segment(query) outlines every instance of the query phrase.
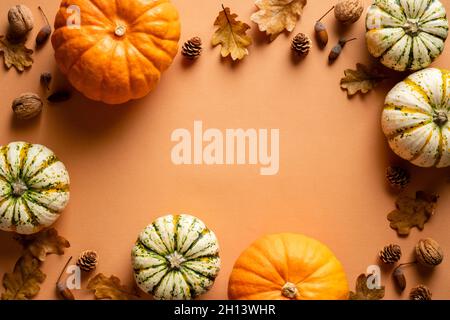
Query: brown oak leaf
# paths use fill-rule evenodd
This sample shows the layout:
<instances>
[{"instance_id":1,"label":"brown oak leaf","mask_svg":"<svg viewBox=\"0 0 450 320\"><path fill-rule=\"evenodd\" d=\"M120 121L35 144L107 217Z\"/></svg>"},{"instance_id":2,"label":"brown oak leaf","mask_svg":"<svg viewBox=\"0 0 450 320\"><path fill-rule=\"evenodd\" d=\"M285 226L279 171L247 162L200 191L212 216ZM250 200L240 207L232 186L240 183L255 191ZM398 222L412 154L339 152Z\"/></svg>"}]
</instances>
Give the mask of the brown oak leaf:
<instances>
[{"instance_id":1,"label":"brown oak leaf","mask_svg":"<svg viewBox=\"0 0 450 320\"><path fill-rule=\"evenodd\" d=\"M340 80L340 85L342 89L347 90L348 97L360 92L364 94L368 92L377 86L382 80L386 79L386 76L381 73L378 69L374 68L369 68L361 63L356 64L357 70L347 69L344 71L345 77Z\"/></svg>"},{"instance_id":2,"label":"brown oak leaf","mask_svg":"<svg viewBox=\"0 0 450 320\"><path fill-rule=\"evenodd\" d=\"M355 292L350 292L349 300L379 300L383 298L385 294L385 287L380 285L380 288L375 288L371 289L370 284L369 277L373 276L375 275L370 275L360 274L357 279L356 282Z\"/></svg>"},{"instance_id":3,"label":"brown oak leaf","mask_svg":"<svg viewBox=\"0 0 450 320\"><path fill-rule=\"evenodd\" d=\"M46 276L40 269L40 261L28 253L19 258L12 273L6 273L3 278L3 285L6 290L1 297L2 300L23 300L30 299L37 295L40 289L40 285L45 280Z\"/></svg>"},{"instance_id":4,"label":"brown oak leaf","mask_svg":"<svg viewBox=\"0 0 450 320\"><path fill-rule=\"evenodd\" d=\"M41 261L45 261L47 254L56 254L60 255L64 254L64 249L70 247L69 241L62 237L58 235L58 232L53 228L36 233L38 234L23 236L24 235L17 236L15 239L23 245L24 249L31 253L31 255L35 257Z\"/></svg>"},{"instance_id":5,"label":"brown oak leaf","mask_svg":"<svg viewBox=\"0 0 450 320\"><path fill-rule=\"evenodd\" d=\"M212 45L215 46L221 44L221 56L226 58L229 54L233 60L240 60L249 54L247 47L252 44L251 38L246 34L248 29L250 29L249 25L240 21L236 20L237 16L236 14L231 14L229 8L223 8L223 9L219 14L214 23L218 28L215 32L212 39Z\"/></svg>"},{"instance_id":6,"label":"brown oak leaf","mask_svg":"<svg viewBox=\"0 0 450 320\"><path fill-rule=\"evenodd\" d=\"M0 52L4 52L3 53L4 64L7 69L10 69L13 65L17 71L22 72L27 68L31 67L33 63L31 56L33 54L33 50L27 48L23 42L17 43L11 43L5 36L0 36Z\"/></svg>"},{"instance_id":7,"label":"brown oak leaf","mask_svg":"<svg viewBox=\"0 0 450 320\"><path fill-rule=\"evenodd\" d=\"M387 218L390 222L390 228L397 230L398 235L403 236L409 235L410 231L413 227L417 227L418 229L423 230L425 224L434 213L439 196L433 194L429 194L423 191L418 191L415 198L403 195L398 197L396 201L396 209L388 214Z\"/></svg>"},{"instance_id":8,"label":"brown oak leaf","mask_svg":"<svg viewBox=\"0 0 450 320\"><path fill-rule=\"evenodd\" d=\"M126 300L132 300L137 298L137 295L131 293L129 289L125 286L121 285L120 279L114 276L106 277L104 274L100 273L94 277L90 279L86 289L94 291L94 295L96 299Z\"/></svg>"},{"instance_id":9,"label":"brown oak leaf","mask_svg":"<svg viewBox=\"0 0 450 320\"><path fill-rule=\"evenodd\" d=\"M303 9L307 3L307 0L256 0L255 3L259 10L251 15L251 20L257 24L260 31L265 32L269 36L272 42L279 34L285 30L291 32L295 27L303 12Z\"/></svg>"}]
</instances>

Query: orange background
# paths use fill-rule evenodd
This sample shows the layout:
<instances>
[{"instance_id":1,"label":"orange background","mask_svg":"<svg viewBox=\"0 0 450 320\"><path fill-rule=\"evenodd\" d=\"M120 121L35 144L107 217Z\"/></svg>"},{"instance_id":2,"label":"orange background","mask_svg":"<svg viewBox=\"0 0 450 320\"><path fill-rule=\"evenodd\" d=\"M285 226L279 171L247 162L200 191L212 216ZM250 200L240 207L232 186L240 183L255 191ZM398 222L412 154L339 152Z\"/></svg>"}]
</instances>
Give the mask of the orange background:
<instances>
[{"instance_id":1,"label":"orange background","mask_svg":"<svg viewBox=\"0 0 450 320\"><path fill-rule=\"evenodd\" d=\"M380 112L386 92L405 75L386 81L370 94L348 99L338 84L345 68L354 68L357 62L371 63L364 41L364 18L347 28L338 25L332 14L323 20L329 26L330 42L325 50L319 50L315 42L311 54L301 62L291 58L290 40L299 31L312 35L314 23L335 1L309 1L301 20L292 34L281 35L270 45L249 18L255 8L252 1L227 0L223 3L252 27L250 33L254 40L249 56L237 64L219 57L219 49L209 45L214 29L213 25L222 1L201 0L191 1L173 0L180 12L182 25L181 42L198 34L205 44L202 57L192 65L186 64L179 54L155 91L142 100L114 107L90 101L77 94L67 103L47 105L39 118L25 122L14 120L10 102L22 92L33 91L45 95L39 84L39 75L46 70L55 73L53 90L66 85L56 68L50 43L34 54L35 63L29 71L19 74L14 70L1 70L0 144L21 140L43 144L52 149L68 168L71 180L71 202L55 226L72 244L64 257L50 256L43 267L48 276L37 299L55 299L54 283L68 256L76 256L84 249L96 249L100 255L99 272L117 275L127 285L133 285L130 251L138 233L157 217L169 213L188 213L198 216L217 234L221 246L222 270L214 286L204 299L223 299L227 297L227 282L233 263L244 248L264 233L297 232L315 237L329 246L343 263L352 289L357 276L377 261L377 252L388 243L400 243L404 252L403 262L409 260L414 246L420 238L434 237L448 254L443 263L432 271L409 267L405 269L408 285L403 295L397 294L386 268L382 281L386 286L386 298L406 298L410 288L419 283L429 285L435 298L450 299L450 237L448 232L450 223L449 170L421 169L404 164L389 149L380 128ZM259 176L259 166L176 166L172 164L170 134L177 128L192 129L194 120L202 120L204 128L280 128L280 170L277 176ZM413 230L408 238L400 239L390 227L385 215L394 208L395 195L385 184L384 173L389 163L402 163L412 170L413 182L405 192L412 194L419 188L441 194L435 216L426 224L424 231ZM10 233L0 232L0 276L9 271L20 254L20 249ZM23 0L33 11L36 25L29 40L30 48L43 21L36 7L40 4L52 21L60 1ZM341 36L358 37L357 41L348 44L340 58L330 67L327 63L327 53ZM5 34L7 9L18 2L12 0L1 0L0 33ZM449 44L434 66L450 69L450 49ZM76 298L93 298L87 291L77 291ZM450 12L450 0L442 1Z\"/></svg>"}]
</instances>

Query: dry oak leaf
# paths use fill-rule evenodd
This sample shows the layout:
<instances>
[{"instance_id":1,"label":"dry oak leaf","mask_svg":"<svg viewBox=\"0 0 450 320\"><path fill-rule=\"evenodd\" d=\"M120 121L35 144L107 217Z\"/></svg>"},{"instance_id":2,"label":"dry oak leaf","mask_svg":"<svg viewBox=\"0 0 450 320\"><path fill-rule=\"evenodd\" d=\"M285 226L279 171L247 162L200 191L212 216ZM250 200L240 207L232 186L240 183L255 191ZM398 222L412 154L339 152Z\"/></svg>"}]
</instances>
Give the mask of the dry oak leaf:
<instances>
[{"instance_id":1,"label":"dry oak leaf","mask_svg":"<svg viewBox=\"0 0 450 320\"><path fill-rule=\"evenodd\" d=\"M8 70L13 66L15 67L17 71L22 72L27 68L31 67L33 63L31 56L33 54L33 50L27 48L23 42L17 43L11 43L5 36L0 36L0 52L4 52L3 53L4 64Z\"/></svg>"},{"instance_id":2,"label":"dry oak leaf","mask_svg":"<svg viewBox=\"0 0 450 320\"><path fill-rule=\"evenodd\" d=\"M226 58L229 54L233 60L240 60L249 54L247 47L252 44L252 40L246 33L250 26L247 24L240 21L236 20L237 16L236 14L231 14L228 7L221 11L213 24L219 28L215 32L212 39L212 45L215 46L221 44L221 56Z\"/></svg>"},{"instance_id":3,"label":"dry oak leaf","mask_svg":"<svg viewBox=\"0 0 450 320\"><path fill-rule=\"evenodd\" d=\"M40 270L40 261L28 253L25 253L16 263L12 273L6 273L3 278L3 285L6 290L1 297L2 300L24 300L34 298L40 290L40 284L44 282L46 275Z\"/></svg>"},{"instance_id":4,"label":"dry oak leaf","mask_svg":"<svg viewBox=\"0 0 450 320\"><path fill-rule=\"evenodd\" d=\"M340 80L340 85L342 89L347 90L348 97L354 95L360 91L360 92L364 94L368 92L377 86L379 82L380 82L386 78L380 71L375 68L371 69L361 63L356 64L357 70L347 69L344 71L345 77Z\"/></svg>"},{"instance_id":5,"label":"dry oak leaf","mask_svg":"<svg viewBox=\"0 0 450 320\"><path fill-rule=\"evenodd\" d=\"M251 15L251 20L257 24L260 31L265 32L269 36L272 42L279 34L285 30L292 32L295 27L297 22L303 13L303 9L307 3L307 0L256 0L255 3L259 10Z\"/></svg>"},{"instance_id":6,"label":"dry oak leaf","mask_svg":"<svg viewBox=\"0 0 450 320\"><path fill-rule=\"evenodd\" d=\"M16 236L16 240L23 245L24 249L31 253L31 255L35 257L41 261L45 261L47 254L56 254L60 255L64 254L64 249L70 247L70 242L61 236L59 236L57 231L53 228L39 232L39 233L32 235L22 236L24 235Z\"/></svg>"},{"instance_id":7,"label":"dry oak leaf","mask_svg":"<svg viewBox=\"0 0 450 320\"><path fill-rule=\"evenodd\" d=\"M131 293L126 286L121 285L120 279L112 275L108 279L104 274L100 273L94 277L90 279L86 289L94 291L94 295L96 299L126 300L132 300L137 298L136 294Z\"/></svg>"},{"instance_id":8,"label":"dry oak leaf","mask_svg":"<svg viewBox=\"0 0 450 320\"><path fill-rule=\"evenodd\" d=\"M396 209L388 214L387 218L390 222L390 228L397 230L398 235L403 236L409 235L411 228L416 227L423 230L425 224L434 213L439 196L433 194L429 194L423 191L418 191L415 198L403 195L398 197L396 201Z\"/></svg>"},{"instance_id":9,"label":"dry oak leaf","mask_svg":"<svg viewBox=\"0 0 450 320\"><path fill-rule=\"evenodd\" d=\"M349 300L379 300L383 298L385 294L385 287L381 286L378 288L370 289L368 281L369 277L376 275L370 275L360 274L357 279L356 282L355 292L350 292Z\"/></svg>"}]
</instances>

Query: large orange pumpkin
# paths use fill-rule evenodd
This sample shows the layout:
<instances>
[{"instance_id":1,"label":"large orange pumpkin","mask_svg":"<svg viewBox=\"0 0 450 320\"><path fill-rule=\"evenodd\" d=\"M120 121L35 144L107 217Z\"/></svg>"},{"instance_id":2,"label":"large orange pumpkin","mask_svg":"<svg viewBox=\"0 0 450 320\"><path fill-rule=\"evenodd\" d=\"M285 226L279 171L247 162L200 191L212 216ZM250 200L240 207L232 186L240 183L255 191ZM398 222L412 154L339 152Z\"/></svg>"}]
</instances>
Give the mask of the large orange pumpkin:
<instances>
[{"instance_id":1,"label":"large orange pumpkin","mask_svg":"<svg viewBox=\"0 0 450 320\"><path fill-rule=\"evenodd\" d=\"M325 245L314 239L298 234L283 233L283 234L268 235L259 239L243 252L235 264L230 277L228 289L228 295L230 299L257 300L324 300L347 299L349 291L347 279L341 264L330 250Z\"/></svg>"},{"instance_id":2,"label":"large orange pumpkin","mask_svg":"<svg viewBox=\"0 0 450 320\"><path fill-rule=\"evenodd\" d=\"M55 29L52 38L56 61L61 71L65 74L72 85L86 96L91 99L111 104L118 104L147 95L158 83L161 73L170 66L177 52L180 33L180 25L177 9L167 0L63 0L55 20Z\"/></svg>"}]
</instances>

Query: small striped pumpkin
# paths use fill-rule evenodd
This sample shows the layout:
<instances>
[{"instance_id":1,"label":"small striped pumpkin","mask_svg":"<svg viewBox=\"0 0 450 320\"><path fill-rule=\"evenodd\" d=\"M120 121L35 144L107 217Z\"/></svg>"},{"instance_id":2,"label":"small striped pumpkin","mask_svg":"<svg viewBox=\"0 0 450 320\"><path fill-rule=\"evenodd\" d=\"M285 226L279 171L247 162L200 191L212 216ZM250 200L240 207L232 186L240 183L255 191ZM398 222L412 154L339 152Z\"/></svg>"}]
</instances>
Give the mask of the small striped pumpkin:
<instances>
[{"instance_id":1,"label":"small striped pumpkin","mask_svg":"<svg viewBox=\"0 0 450 320\"><path fill-rule=\"evenodd\" d=\"M5 146L0 146L0 229L6 231L12 231L22 234L31 234L51 225L57 220L61 212L66 206L69 199L69 175L64 165L54 154L51 150L41 145L22 142L13 142Z\"/></svg>"},{"instance_id":2,"label":"small striped pumpkin","mask_svg":"<svg viewBox=\"0 0 450 320\"><path fill-rule=\"evenodd\" d=\"M382 129L388 139L390 147L396 154L420 167L446 167L450 165L450 124L449 120L450 114L450 72L433 68L429 68L414 73L394 87L387 96L382 116Z\"/></svg>"},{"instance_id":3,"label":"small striped pumpkin","mask_svg":"<svg viewBox=\"0 0 450 320\"><path fill-rule=\"evenodd\" d=\"M375 0L367 12L366 25L367 30L366 37L367 46L370 53L381 61L386 67L399 71L411 70L415 71L428 67L443 51L449 28L445 8L439 0Z\"/></svg>"},{"instance_id":4,"label":"small striped pumpkin","mask_svg":"<svg viewBox=\"0 0 450 320\"><path fill-rule=\"evenodd\" d=\"M144 291L152 294L155 299L162 300L185 300L194 298L208 291L212 286L220 270L219 246L215 234L205 226L203 222L197 218L189 215L167 215L156 220L142 231L132 251L132 263L134 270L135 279L139 287Z\"/></svg>"}]
</instances>

